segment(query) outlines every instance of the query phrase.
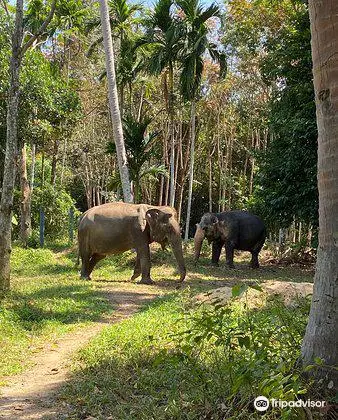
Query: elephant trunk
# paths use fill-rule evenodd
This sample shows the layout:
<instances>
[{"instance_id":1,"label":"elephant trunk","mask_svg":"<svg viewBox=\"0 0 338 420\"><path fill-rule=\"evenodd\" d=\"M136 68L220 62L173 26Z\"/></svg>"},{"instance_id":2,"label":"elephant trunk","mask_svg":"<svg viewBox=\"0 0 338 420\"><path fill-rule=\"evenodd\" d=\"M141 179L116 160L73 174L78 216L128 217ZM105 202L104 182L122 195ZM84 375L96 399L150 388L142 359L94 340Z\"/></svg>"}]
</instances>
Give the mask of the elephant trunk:
<instances>
[{"instance_id":1,"label":"elephant trunk","mask_svg":"<svg viewBox=\"0 0 338 420\"><path fill-rule=\"evenodd\" d=\"M197 262L199 258L203 241L205 236L204 230L201 228L199 224L197 224L197 227L196 232L194 238L194 256L195 262Z\"/></svg>"},{"instance_id":2,"label":"elephant trunk","mask_svg":"<svg viewBox=\"0 0 338 420\"><path fill-rule=\"evenodd\" d=\"M180 274L180 280L181 282L185 279L186 275L186 269L183 255L182 246L182 241L181 237L176 237L171 239L170 240L171 246L178 265L178 267Z\"/></svg>"}]
</instances>

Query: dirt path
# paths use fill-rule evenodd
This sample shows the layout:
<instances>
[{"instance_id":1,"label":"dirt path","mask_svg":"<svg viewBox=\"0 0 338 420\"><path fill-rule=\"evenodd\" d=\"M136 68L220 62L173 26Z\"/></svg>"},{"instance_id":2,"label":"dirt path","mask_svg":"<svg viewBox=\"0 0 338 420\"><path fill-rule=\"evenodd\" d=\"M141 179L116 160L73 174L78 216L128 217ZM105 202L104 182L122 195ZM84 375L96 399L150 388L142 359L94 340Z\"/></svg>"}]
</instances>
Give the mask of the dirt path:
<instances>
[{"instance_id":1,"label":"dirt path","mask_svg":"<svg viewBox=\"0 0 338 420\"><path fill-rule=\"evenodd\" d=\"M93 337L108 325L121 321L131 316L144 304L160 294L160 290L154 287L138 286L130 290L124 290L104 283L102 290L115 310L111 315L88 327L67 334L45 349L33 358L33 366L28 370L17 376L11 378L11 385L1 389L0 404L0 419L12 420L41 419L67 419L67 406L58 406L56 398L59 389L67 380L71 355L86 344Z\"/></svg>"}]
</instances>

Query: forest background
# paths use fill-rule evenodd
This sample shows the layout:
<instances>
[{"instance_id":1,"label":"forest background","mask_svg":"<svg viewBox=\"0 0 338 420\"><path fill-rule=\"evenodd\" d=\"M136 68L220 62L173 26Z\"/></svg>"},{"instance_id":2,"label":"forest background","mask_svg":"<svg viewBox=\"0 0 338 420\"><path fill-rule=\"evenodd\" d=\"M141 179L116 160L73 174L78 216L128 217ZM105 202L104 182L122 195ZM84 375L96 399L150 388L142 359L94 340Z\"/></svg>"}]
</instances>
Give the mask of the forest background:
<instances>
[{"instance_id":1,"label":"forest background","mask_svg":"<svg viewBox=\"0 0 338 420\"><path fill-rule=\"evenodd\" d=\"M317 141L308 9L302 0L239 0L202 6L195 1L160 0L152 7L122 0L109 2L116 63L120 108L123 119L126 148L135 201L157 205L174 203L184 230L186 226L191 156L195 158L192 187L191 219L187 233L193 235L195 226L204 212L234 209L248 209L261 216L268 225L271 239L282 241L288 233L288 238L305 246L316 246L318 204L316 179ZM26 244L37 245L40 209L46 213L45 233L53 238L66 235L69 208L73 208L77 214L92 206L118 199L122 196L108 105L104 60L98 5L94 2L74 0L60 3L47 32L25 54L21 79L19 136L21 156L17 179L13 223L14 234ZM0 181L1 185L6 135L6 102L9 79L10 35L13 27L12 14L0 7ZM32 0L25 12L25 34L34 33L48 15L49 5L39 0ZM192 134L192 111L195 115L196 139Z\"/></svg>"}]
</instances>

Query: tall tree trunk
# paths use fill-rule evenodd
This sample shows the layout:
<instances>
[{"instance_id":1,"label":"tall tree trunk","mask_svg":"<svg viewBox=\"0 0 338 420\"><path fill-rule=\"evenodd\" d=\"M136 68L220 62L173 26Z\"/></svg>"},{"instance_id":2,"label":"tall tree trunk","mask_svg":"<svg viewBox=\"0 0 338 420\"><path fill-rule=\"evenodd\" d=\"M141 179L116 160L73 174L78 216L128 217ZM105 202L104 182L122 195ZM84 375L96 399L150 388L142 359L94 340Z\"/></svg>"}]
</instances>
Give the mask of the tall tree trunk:
<instances>
[{"instance_id":1,"label":"tall tree trunk","mask_svg":"<svg viewBox=\"0 0 338 420\"><path fill-rule=\"evenodd\" d=\"M213 205L212 196L212 157L214 150L211 152L210 150L208 158L209 168L209 212L212 212L212 203Z\"/></svg>"},{"instance_id":2,"label":"tall tree trunk","mask_svg":"<svg viewBox=\"0 0 338 420\"><path fill-rule=\"evenodd\" d=\"M42 187L44 187L45 181L45 152L46 151L42 150L42 154L41 167L41 183Z\"/></svg>"},{"instance_id":3,"label":"tall tree trunk","mask_svg":"<svg viewBox=\"0 0 338 420\"><path fill-rule=\"evenodd\" d=\"M255 143L255 135L253 130L252 132L252 136L251 147L252 149L251 154L252 152L251 159L251 167L250 178L249 189L249 193L250 197L252 195L253 187L254 169L255 163L255 159L253 153L254 153Z\"/></svg>"},{"instance_id":4,"label":"tall tree trunk","mask_svg":"<svg viewBox=\"0 0 338 420\"><path fill-rule=\"evenodd\" d=\"M175 139L174 115L174 100L173 67L171 63L169 66L169 118L170 120L169 125L170 147L170 198L169 205L174 207L175 197Z\"/></svg>"},{"instance_id":5,"label":"tall tree trunk","mask_svg":"<svg viewBox=\"0 0 338 420\"><path fill-rule=\"evenodd\" d=\"M140 100L138 110L137 117L137 121L140 122L142 117L142 112L144 103L144 99L145 89L146 88L142 87L141 90Z\"/></svg>"},{"instance_id":6,"label":"tall tree trunk","mask_svg":"<svg viewBox=\"0 0 338 420\"><path fill-rule=\"evenodd\" d=\"M324 361L324 365L309 372L314 376L323 379L322 388L337 388L338 371L333 367L338 365L337 339L338 335L337 315L338 311L337 287L338 283L338 196L337 182L338 178L338 82L337 74L338 64L338 4L336 0L326 1L310 0L309 4L311 27L311 36L313 67L318 133L318 179L319 201L319 244L317 254L317 261L312 302L308 323L302 346L302 357L305 365L312 363L316 356Z\"/></svg>"},{"instance_id":7,"label":"tall tree trunk","mask_svg":"<svg viewBox=\"0 0 338 420\"><path fill-rule=\"evenodd\" d=\"M20 181L21 189L21 201L20 206L21 210L20 221L20 237L22 242L25 247L31 234L31 213L30 209L31 199L30 201L31 192L27 176L27 165L26 144L24 143L22 148L21 157L21 174Z\"/></svg>"},{"instance_id":8,"label":"tall tree trunk","mask_svg":"<svg viewBox=\"0 0 338 420\"><path fill-rule=\"evenodd\" d=\"M232 175L233 153L233 149L234 135L232 131L230 134L229 144L228 161L227 169L228 173L229 190L228 188L228 209L230 212L232 203L233 181ZM225 198L224 196L224 200L225 202Z\"/></svg>"},{"instance_id":9,"label":"tall tree trunk","mask_svg":"<svg viewBox=\"0 0 338 420\"><path fill-rule=\"evenodd\" d=\"M177 189L178 181L179 163L179 159L180 155L177 149L175 159L175 170L174 168L175 173L174 177L175 193L175 200L173 201L177 201L176 199ZM177 207L177 202L176 204L176 209Z\"/></svg>"},{"instance_id":10,"label":"tall tree trunk","mask_svg":"<svg viewBox=\"0 0 338 420\"><path fill-rule=\"evenodd\" d=\"M61 171L60 182L61 188L63 184L64 172L66 160L67 148L67 139L65 136L64 141L63 153L62 160L62 164Z\"/></svg>"},{"instance_id":11,"label":"tall tree trunk","mask_svg":"<svg viewBox=\"0 0 338 420\"><path fill-rule=\"evenodd\" d=\"M35 177L35 165L36 159L35 161L36 147L34 143L32 146L31 155L32 159L31 166L31 178L30 185L31 195L32 195L34 187Z\"/></svg>"},{"instance_id":12,"label":"tall tree trunk","mask_svg":"<svg viewBox=\"0 0 338 420\"><path fill-rule=\"evenodd\" d=\"M119 88L119 102L120 112L121 118L123 118L124 112L124 86L122 82Z\"/></svg>"},{"instance_id":13,"label":"tall tree trunk","mask_svg":"<svg viewBox=\"0 0 338 420\"><path fill-rule=\"evenodd\" d=\"M159 196L158 205L160 206L162 205L163 193L164 180L164 176L162 174L160 177L160 181Z\"/></svg>"},{"instance_id":14,"label":"tall tree trunk","mask_svg":"<svg viewBox=\"0 0 338 420\"><path fill-rule=\"evenodd\" d=\"M191 214L192 192L193 187L194 171L194 165L195 143L195 121L196 107L195 100L192 100L191 105L191 136L190 157L189 180L188 195L187 214L186 218L185 237L186 242L189 237L190 218Z\"/></svg>"},{"instance_id":15,"label":"tall tree trunk","mask_svg":"<svg viewBox=\"0 0 338 420\"><path fill-rule=\"evenodd\" d=\"M183 180L181 186L178 193L177 208L178 222L182 221L181 220L182 212L182 207L184 191L185 177L184 175Z\"/></svg>"},{"instance_id":16,"label":"tall tree trunk","mask_svg":"<svg viewBox=\"0 0 338 420\"><path fill-rule=\"evenodd\" d=\"M54 188L56 181L56 172L58 156L59 146L59 139L58 137L59 131L58 131L54 140L53 154L52 158L51 173L51 184Z\"/></svg>"},{"instance_id":17,"label":"tall tree trunk","mask_svg":"<svg viewBox=\"0 0 338 420\"><path fill-rule=\"evenodd\" d=\"M129 202L133 201L131 192L131 188L129 178L129 174L125 147L119 106L116 80L114 55L111 32L108 5L106 0L100 0L100 8L102 32L106 58L107 82L108 80L109 101L112 123L113 127L114 139L116 146L117 157L123 192L124 201Z\"/></svg>"},{"instance_id":18,"label":"tall tree trunk","mask_svg":"<svg viewBox=\"0 0 338 420\"><path fill-rule=\"evenodd\" d=\"M15 27L12 38L12 52L10 64L10 86L8 96L7 121L6 149L0 208L0 293L4 292L10 288L10 265L11 243L11 226L13 199L18 150L18 118L19 96L19 88L20 86L19 79L21 60L21 46L23 35L23 0L17 0L16 5Z\"/></svg>"}]
</instances>

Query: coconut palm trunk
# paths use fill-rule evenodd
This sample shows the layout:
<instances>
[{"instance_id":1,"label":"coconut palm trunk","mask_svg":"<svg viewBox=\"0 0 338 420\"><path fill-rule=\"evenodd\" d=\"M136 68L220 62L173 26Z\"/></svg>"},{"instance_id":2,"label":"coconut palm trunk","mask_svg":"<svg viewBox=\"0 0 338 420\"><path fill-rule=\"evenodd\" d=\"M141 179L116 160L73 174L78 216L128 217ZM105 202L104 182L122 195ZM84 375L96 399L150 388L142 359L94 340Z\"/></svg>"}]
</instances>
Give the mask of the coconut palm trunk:
<instances>
[{"instance_id":1,"label":"coconut palm trunk","mask_svg":"<svg viewBox=\"0 0 338 420\"><path fill-rule=\"evenodd\" d=\"M16 9L15 27L12 38L12 53L10 65L10 86L8 96L7 121L6 149L3 180L0 207L0 294L9 289L10 283L10 269L12 210L13 200L13 194L15 179L18 154L18 118L19 96L19 81L21 58L21 46L23 35L23 0L17 0Z\"/></svg>"},{"instance_id":2,"label":"coconut palm trunk","mask_svg":"<svg viewBox=\"0 0 338 420\"><path fill-rule=\"evenodd\" d=\"M115 64L114 53L111 32L107 0L100 0L100 8L102 32L106 59L106 66L108 86L108 94L110 110L113 127L114 139L116 146L116 151L124 199L125 202L131 202L133 201L130 184L126 152L125 148L121 118L119 106L117 85L116 81Z\"/></svg>"},{"instance_id":3,"label":"coconut palm trunk","mask_svg":"<svg viewBox=\"0 0 338 420\"><path fill-rule=\"evenodd\" d=\"M317 254L317 261L312 302L308 324L302 346L302 355L305 365L312 364L315 357L322 358L324 365L310 371L312 375L323 379L322 387L328 390L337 387L338 371L333 367L338 365L337 339L338 335L337 315L338 311L337 287L338 283L338 178L338 82L337 74L338 64L338 2L334 0L324 2L316 0L310 0L309 5L311 28L311 37L318 134L318 179L319 201L319 244Z\"/></svg>"}]
</instances>

